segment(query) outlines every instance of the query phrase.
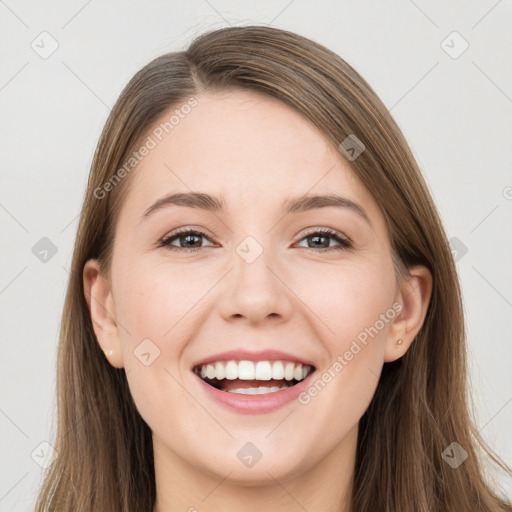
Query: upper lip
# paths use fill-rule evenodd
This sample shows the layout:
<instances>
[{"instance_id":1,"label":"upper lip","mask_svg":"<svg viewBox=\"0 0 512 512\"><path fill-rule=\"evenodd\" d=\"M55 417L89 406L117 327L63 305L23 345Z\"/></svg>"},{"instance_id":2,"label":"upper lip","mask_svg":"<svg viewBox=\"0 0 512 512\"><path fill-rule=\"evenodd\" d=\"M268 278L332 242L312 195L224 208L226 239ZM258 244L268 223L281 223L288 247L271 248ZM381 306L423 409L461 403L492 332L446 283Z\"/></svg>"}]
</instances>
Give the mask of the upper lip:
<instances>
[{"instance_id":1,"label":"upper lip","mask_svg":"<svg viewBox=\"0 0 512 512\"><path fill-rule=\"evenodd\" d=\"M193 365L193 368L199 367L214 362L234 360L237 361L244 360L255 361L286 361L308 365L314 367L314 364L306 359L292 354L277 350L271 349L256 351L250 351L239 349L222 352L212 355L200 360Z\"/></svg>"}]
</instances>

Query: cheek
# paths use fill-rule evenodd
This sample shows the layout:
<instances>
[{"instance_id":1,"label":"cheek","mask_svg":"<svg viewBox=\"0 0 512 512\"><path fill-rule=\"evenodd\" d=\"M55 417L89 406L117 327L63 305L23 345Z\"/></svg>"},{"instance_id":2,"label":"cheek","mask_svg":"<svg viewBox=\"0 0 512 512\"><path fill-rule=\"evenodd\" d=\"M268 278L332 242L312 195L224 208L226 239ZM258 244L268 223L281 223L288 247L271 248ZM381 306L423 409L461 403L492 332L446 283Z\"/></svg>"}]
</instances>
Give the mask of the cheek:
<instances>
[{"instance_id":1,"label":"cheek","mask_svg":"<svg viewBox=\"0 0 512 512\"><path fill-rule=\"evenodd\" d=\"M118 277L117 295L115 299L117 317L129 333L124 332L125 344L132 347L144 339L149 338L162 348L172 341L175 348L185 326L194 316L194 306L205 293L205 284L197 276L156 265L146 267L142 265L133 265L124 272L120 273Z\"/></svg>"},{"instance_id":2,"label":"cheek","mask_svg":"<svg viewBox=\"0 0 512 512\"><path fill-rule=\"evenodd\" d=\"M335 430L341 427L350 428L359 420L368 406L375 391L384 360L384 353L389 328L397 313L392 307L395 294L395 276L392 264L383 263L356 268L333 269L332 273L325 273L316 282L319 286L315 288L316 292L309 295L311 308L317 312L328 329L320 326L321 332L326 334L321 337L327 353L326 357L322 362L322 367L315 379L299 400L304 405L310 409L310 413L320 417Z\"/></svg>"},{"instance_id":3,"label":"cheek","mask_svg":"<svg viewBox=\"0 0 512 512\"><path fill-rule=\"evenodd\" d=\"M287 271L283 270L280 274L297 296L288 298L293 302L298 300L296 309L292 314L298 318L303 314L314 325L318 339L324 346L331 360L351 349L356 350L351 343L356 339L363 343L365 350L357 356L358 360L381 355L384 348L382 341L386 336L389 324L380 320L392 304L394 293L394 272L391 262L383 261L374 262L370 261L327 265L309 261ZM192 339L200 328L205 312L215 310L215 290L210 290L222 272L207 265L190 268L174 266L152 260L151 264L133 263L124 267L118 266L117 282L115 302L117 318L124 328L120 330L124 343L125 359L129 360L137 346L144 340L150 339L158 346L168 363L175 365L188 340ZM298 278L306 274L308 279ZM327 358L323 363L328 364Z\"/></svg>"},{"instance_id":4,"label":"cheek","mask_svg":"<svg viewBox=\"0 0 512 512\"><path fill-rule=\"evenodd\" d=\"M186 401L192 402L180 384L184 380L180 365L181 355L190 337L192 327L195 322L193 305L204 293L200 285L188 286L186 277L183 273L171 272L158 265L139 265L118 267L116 294L116 310L117 320L125 327L119 330L121 336L125 370L131 394L139 412L153 431L168 427L172 429L186 429L185 418L179 415L169 415L169 411L182 410ZM194 411L194 403L188 403L189 409Z\"/></svg>"},{"instance_id":5,"label":"cheek","mask_svg":"<svg viewBox=\"0 0 512 512\"><path fill-rule=\"evenodd\" d=\"M331 356L337 355L341 351L348 350L351 341L359 336L363 338L370 328L376 339L375 331L371 328L377 323L378 334L386 335L390 320L382 322L381 317L391 308L395 294L395 275L392 265L384 261L376 264L355 265L348 265L324 269L314 279L308 280L310 284L305 287L301 296L322 321L326 329L321 331L326 333L325 339Z\"/></svg>"}]
</instances>

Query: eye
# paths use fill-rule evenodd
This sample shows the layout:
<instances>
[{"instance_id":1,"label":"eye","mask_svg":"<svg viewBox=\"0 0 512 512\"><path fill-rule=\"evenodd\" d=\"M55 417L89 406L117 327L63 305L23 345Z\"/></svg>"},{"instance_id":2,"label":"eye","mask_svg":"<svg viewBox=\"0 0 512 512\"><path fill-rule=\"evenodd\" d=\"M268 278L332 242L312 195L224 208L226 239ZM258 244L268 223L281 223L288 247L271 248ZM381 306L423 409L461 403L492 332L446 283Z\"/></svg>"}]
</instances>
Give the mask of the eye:
<instances>
[{"instance_id":1,"label":"eye","mask_svg":"<svg viewBox=\"0 0 512 512\"><path fill-rule=\"evenodd\" d=\"M159 245L162 247L166 247L172 250L178 250L190 252L195 252L203 248L201 245L201 237L209 239L205 232L190 228L188 228L174 233L164 238ZM189 246L182 247L172 244L176 240L180 243L189 244Z\"/></svg>"},{"instance_id":2,"label":"eye","mask_svg":"<svg viewBox=\"0 0 512 512\"><path fill-rule=\"evenodd\" d=\"M350 241L340 233L331 229L326 228L317 230L306 235L300 240L305 240L309 239L313 240L313 245L306 248L320 248L315 252L322 252L334 250L344 250L349 249L353 246ZM331 239L338 243L338 246L330 246Z\"/></svg>"},{"instance_id":3,"label":"eye","mask_svg":"<svg viewBox=\"0 0 512 512\"><path fill-rule=\"evenodd\" d=\"M203 231L189 228L173 233L166 237L160 242L159 246L174 250L190 252L195 252L203 248L201 238L210 239ZM313 244L305 248L317 248L316 252L321 252L335 250L345 250L352 247L351 242L345 237L335 230L326 228L322 229L318 229L304 236L301 240L313 239ZM333 239L338 245L333 247L329 244ZM173 242L178 241L183 246L176 246Z\"/></svg>"}]
</instances>

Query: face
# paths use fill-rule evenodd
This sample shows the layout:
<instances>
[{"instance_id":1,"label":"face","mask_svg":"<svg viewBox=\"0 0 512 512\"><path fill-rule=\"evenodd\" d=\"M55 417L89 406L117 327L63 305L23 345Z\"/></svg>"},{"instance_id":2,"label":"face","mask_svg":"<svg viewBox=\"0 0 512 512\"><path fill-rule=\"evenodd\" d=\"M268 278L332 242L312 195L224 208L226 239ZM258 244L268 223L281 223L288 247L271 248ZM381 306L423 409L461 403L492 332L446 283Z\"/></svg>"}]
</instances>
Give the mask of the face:
<instances>
[{"instance_id":1,"label":"face","mask_svg":"<svg viewBox=\"0 0 512 512\"><path fill-rule=\"evenodd\" d=\"M274 478L285 480L354 448L358 423L373 396L384 361L392 359L389 348L399 336L399 294L384 217L375 201L337 150L306 120L283 103L250 92L227 91L196 96L198 103L160 142L146 155L131 176L117 224L108 295L114 326L109 332L96 333L112 364L124 367L135 404L154 435L155 450L167 460L222 479L231 469L230 480L252 484ZM160 200L174 194L195 193L212 195L223 207L213 210L181 201ZM287 212L286 206L305 196L337 195L344 199L335 204L311 202ZM213 377L207 385L199 374L203 362L206 379ZM247 394L247 388L262 388L262 394ZM170 119L168 112L155 125Z\"/></svg>"}]
</instances>

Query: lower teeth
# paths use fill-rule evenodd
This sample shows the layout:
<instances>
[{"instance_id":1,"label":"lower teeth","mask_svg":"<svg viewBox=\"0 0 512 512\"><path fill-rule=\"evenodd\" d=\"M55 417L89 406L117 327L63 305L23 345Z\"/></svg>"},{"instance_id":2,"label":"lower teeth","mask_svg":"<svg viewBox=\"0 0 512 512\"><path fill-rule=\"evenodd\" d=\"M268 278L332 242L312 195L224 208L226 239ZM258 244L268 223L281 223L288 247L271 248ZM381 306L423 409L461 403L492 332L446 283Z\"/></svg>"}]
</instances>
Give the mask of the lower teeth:
<instances>
[{"instance_id":1,"label":"lower teeth","mask_svg":"<svg viewBox=\"0 0 512 512\"><path fill-rule=\"evenodd\" d=\"M231 393L251 395L273 393L281 390L286 389L291 386L277 387L266 387L263 386L255 388L240 388L229 390L224 390Z\"/></svg>"}]
</instances>

